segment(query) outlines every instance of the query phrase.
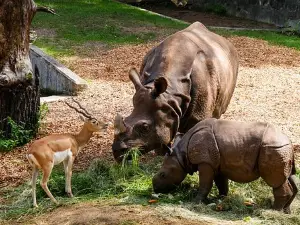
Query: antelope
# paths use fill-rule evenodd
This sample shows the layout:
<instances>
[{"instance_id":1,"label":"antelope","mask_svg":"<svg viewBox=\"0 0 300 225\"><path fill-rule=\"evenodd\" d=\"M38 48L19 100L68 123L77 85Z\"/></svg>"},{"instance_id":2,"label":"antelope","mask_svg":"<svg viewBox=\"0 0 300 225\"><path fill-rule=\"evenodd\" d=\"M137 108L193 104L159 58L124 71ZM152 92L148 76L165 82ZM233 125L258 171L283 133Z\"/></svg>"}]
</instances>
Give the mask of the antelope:
<instances>
[{"instance_id":1,"label":"antelope","mask_svg":"<svg viewBox=\"0 0 300 225\"><path fill-rule=\"evenodd\" d=\"M32 167L32 190L33 206L37 208L36 195L36 180L40 169L42 172L42 179L40 183L41 186L48 196L54 203L58 204L58 201L53 196L49 190L47 184L53 168L54 166L63 162L65 174L65 191L69 197L73 197L71 185L72 168L75 158L83 147L89 140L94 132L105 131L108 125L98 120L89 113L86 109L81 106L79 102L72 98L72 99L79 107L79 109L65 101L66 104L80 114L80 118L84 122L83 126L78 134L51 134L33 142L26 155Z\"/></svg>"}]
</instances>

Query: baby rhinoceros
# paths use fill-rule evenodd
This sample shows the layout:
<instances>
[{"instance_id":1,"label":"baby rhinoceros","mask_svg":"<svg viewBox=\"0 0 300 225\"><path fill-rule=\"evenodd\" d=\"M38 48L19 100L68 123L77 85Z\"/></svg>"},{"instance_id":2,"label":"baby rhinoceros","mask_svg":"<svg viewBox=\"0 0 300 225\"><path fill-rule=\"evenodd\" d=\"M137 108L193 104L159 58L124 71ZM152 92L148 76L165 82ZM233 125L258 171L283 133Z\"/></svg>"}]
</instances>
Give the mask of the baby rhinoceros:
<instances>
[{"instance_id":1,"label":"baby rhinoceros","mask_svg":"<svg viewBox=\"0 0 300 225\"><path fill-rule=\"evenodd\" d=\"M197 202L205 202L212 187L214 181L219 191L219 195L228 195L228 179L242 183L250 182L262 177L267 184L273 188L274 202L273 209L282 210L286 213L290 213L290 205L298 191L296 183L294 155L292 145L287 137L273 126L267 123L258 122L250 123L212 119L207 119L198 123L184 135L180 141L176 140L172 150L165 156L162 167L159 171L153 178L153 187L155 192L165 193L170 191L182 182L188 173L191 174L198 171L200 181L199 188L199 192L196 198Z\"/></svg>"}]
</instances>

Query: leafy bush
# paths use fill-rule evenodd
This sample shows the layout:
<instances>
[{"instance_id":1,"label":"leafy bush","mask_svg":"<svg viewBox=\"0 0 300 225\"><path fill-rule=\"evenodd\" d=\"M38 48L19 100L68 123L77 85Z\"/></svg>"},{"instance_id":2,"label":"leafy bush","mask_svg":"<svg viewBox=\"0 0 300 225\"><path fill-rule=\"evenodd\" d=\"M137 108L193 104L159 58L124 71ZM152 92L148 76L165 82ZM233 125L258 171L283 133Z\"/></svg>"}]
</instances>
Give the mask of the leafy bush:
<instances>
[{"instance_id":1,"label":"leafy bush","mask_svg":"<svg viewBox=\"0 0 300 225\"><path fill-rule=\"evenodd\" d=\"M9 127L10 125L11 133L9 137L5 137L3 133L0 132L0 152L3 151L10 151L14 148L18 146L20 146L27 143L32 139L33 135L33 131L25 129L25 124L21 123L22 124L17 124L12 118L8 117L7 120ZM38 113L38 122L37 126L39 127L41 126L41 122L45 117L48 112L48 105L44 103L40 107L40 109Z\"/></svg>"},{"instance_id":2,"label":"leafy bush","mask_svg":"<svg viewBox=\"0 0 300 225\"><path fill-rule=\"evenodd\" d=\"M227 13L227 11L225 7L219 4L211 3L209 4L207 4L204 8L205 11L217 14L218 15L226 15Z\"/></svg>"},{"instance_id":3,"label":"leafy bush","mask_svg":"<svg viewBox=\"0 0 300 225\"><path fill-rule=\"evenodd\" d=\"M30 130L26 130L25 128L25 124L18 124L9 117L8 116L7 120L9 127L10 125L11 132L10 136L8 138L4 137L3 133L0 133L0 151L9 151L16 147L26 143L32 138L32 131Z\"/></svg>"}]
</instances>

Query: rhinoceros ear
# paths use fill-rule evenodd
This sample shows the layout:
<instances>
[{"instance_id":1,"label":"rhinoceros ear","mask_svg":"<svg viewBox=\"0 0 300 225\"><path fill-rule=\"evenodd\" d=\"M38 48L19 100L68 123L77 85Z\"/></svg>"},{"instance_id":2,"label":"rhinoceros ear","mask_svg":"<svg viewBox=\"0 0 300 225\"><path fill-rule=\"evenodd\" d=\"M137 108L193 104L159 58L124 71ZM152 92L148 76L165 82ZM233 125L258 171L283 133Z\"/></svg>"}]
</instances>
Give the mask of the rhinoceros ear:
<instances>
[{"instance_id":1,"label":"rhinoceros ear","mask_svg":"<svg viewBox=\"0 0 300 225\"><path fill-rule=\"evenodd\" d=\"M135 68L131 68L129 72L129 77L133 84L134 84L136 91L140 90L139 89L143 87L143 86L140 80L140 77L136 69Z\"/></svg>"},{"instance_id":2,"label":"rhinoceros ear","mask_svg":"<svg viewBox=\"0 0 300 225\"><path fill-rule=\"evenodd\" d=\"M168 82L167 82L166 78L162 77L160 77L154 80L154 88L151 93L151 94L154 99L158 97L161 94L165 92L168 86Z\"/></svg>"},{"instance_id":3,"label":"rhinoceros ear","mask_svg":"<svg viewBox=\"0 0 300 225\"><path fill-rule=\"evenodd\" d=\"M177 132L174 139L172 146L173 147L177 145L181 140L184 134L182 133Z\"/></svg>"},{"instance_id":4,"label":"rhinoceros ear","mask_svg":"<svg viewBox=\"0 0 300 225\"><path fill-rule=\"evenodd\" d=\"M171 148L167 145L163 144L162 147L168 155L171 155L173 151L172 148Z\"/></svg>"}]
</instances>

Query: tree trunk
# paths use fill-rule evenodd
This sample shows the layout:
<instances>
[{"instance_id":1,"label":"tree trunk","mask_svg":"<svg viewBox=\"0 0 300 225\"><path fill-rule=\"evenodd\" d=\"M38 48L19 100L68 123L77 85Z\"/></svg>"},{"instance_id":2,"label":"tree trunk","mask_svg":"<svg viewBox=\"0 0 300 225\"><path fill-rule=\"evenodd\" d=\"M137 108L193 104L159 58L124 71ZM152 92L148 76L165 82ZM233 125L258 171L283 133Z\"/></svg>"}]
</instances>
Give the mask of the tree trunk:
<instances>
[{"instance_id":1,"label":"tree trunk","mask_svg":"<svg viewBox=\"0 0 300 225\"><path fill-rule=\"evenodd\" d=\"M39 87L39 76L38 71L33 71L29 56L29 35L31 22L37 10L37 8L33 0L0 0L0 132L2 131L5 137L10 137L11 129L7 121L7 117L11 117L17 124L25 125L26 129L31 130L36 134L37 128L40 92Z\"/></svg>"}]
</instances>

